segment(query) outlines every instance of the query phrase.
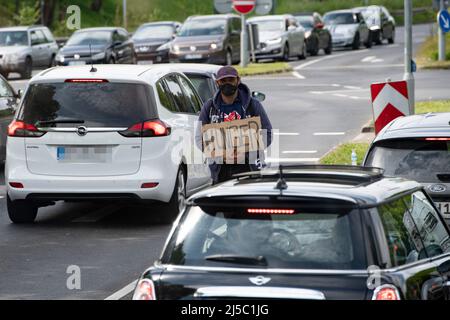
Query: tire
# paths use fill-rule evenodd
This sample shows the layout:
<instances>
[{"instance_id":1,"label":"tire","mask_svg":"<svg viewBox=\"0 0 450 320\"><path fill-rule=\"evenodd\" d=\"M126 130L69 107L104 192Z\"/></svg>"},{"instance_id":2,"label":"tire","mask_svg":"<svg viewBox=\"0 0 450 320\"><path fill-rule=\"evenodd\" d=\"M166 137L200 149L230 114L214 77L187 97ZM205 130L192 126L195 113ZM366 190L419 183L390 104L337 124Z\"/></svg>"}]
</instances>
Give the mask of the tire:
<instances>
[{"instance_id":1,"label":"tire","mask_svg":"<svg viewBox=\"0 0 450 320\"><path fill-rule=\"evenodd\" d=\"M302 60L306 59L307 55L307 47L306 42L304 42L302 52L299 56L298 58Z\"/></svg>"},{"instance_id":2,"label":"tire","mask_svg":"<svg viewBox=\"0 0 450 320\"><path fill-rule=\"evenodd\" d=\"M394 28L391 35L391 38L388 39L388 43L390 44L394 44L395 40L395 28Z\"/></svg>"},{"instance_id":3,"label":"tire","mask_svg":"<svg viewBox=\"0 0 450 320\"><path fill-rule=\"evenodd\" d=\"M324 51L326 55L330 55L332 52L333 47L332 44L332 40L330 36L329 42L327 48L324 49Z\"/></svg>"},{"instance_id":4,"label":"tire","mask_svg":"<svg viewBox=\"0 0 450 320\"><path fill-rule=\"evenodd\" d=\"M374 41L376 45L382 45L382 34L381 30L377 30L374 38Z\"/></svg>"},{"instance_id":5,"label":"tire","mask_svg":"<svg viewBox=\"0 0 450 320\"><path fill-rule=\"evenodd\" d=\"M33 223L37 217L38 207L34 205L28 201L24 200L13 201L12 202L8 194L7 199L7 207L8 215L11 221L16 224L26 224Z\"/></svg>"},{"instance_id":6,"label":"tire","mask_svg":"<svg viewBox=\"0 0 450 320\"><path fill-rule=\"evenodd\" d=\"M229 66L233 64L232 54L231 50L228 49L225 54L225 66Z\"/></svg>"},{"instance_id":7,"label":"tire","mask_svg":"<svg viewBox=\"0 0 450 320\"><path fill-rule=\"evenodd\" d=\"M32 75L33 65L32 59L29 57L27 57L25 61L25 65L23 70L20 73L23 79L30 79Z\"/></svg>"},{"instance_id":8,"label":"tire","mask_svg":"<svg viewBox=\"0 0 450 320\"><path fill-rule=\"evenodd\" d=\"M111 56L107 63L108 64L116 64L115 58Z\"/></svg>"},{"instance_id":9,"label":"tire","mask_svg":"<svg viewBox=\"0 0 450 320\"><path fill-rule=\"evenodd\" d=\"M56 66L56 64L55 57L57 57L53 54L51 58L49 63L48 68L52 68L52 67Z\"/></svg>"},{"instance_id":10,"label":"tire","mask_svg":"<svg viewBox=\"0 0 450 320\"><path fill-rule=\"evenodd\" d=\"M365 44L365 47L369 49L370 48L372 47L372 43L373 43L372 37L373 35L371 31L369 31L369 33L367 41Z\"/></svg>"},{"instance_id":11,"label":"tire","mask_svg":"<svg viewBox=\"0 0 450 320\"><path fill-rule=\"evenodd\" d=\"M290 44L286 43L283 50L283 57L280 59L283 61L289 61L290 55L289 45Z\"/></svg>"},{"instance_id":12,"label":"tire","mask_svg":"<svg viewBox=\"0 0 450 320\"><path fill-rule=\"evenodd\" d=\"M311 55L312 56L317 56L319 52L319 40L316 38L313 42L311 49L309 52Z\"/></svg>"},{"instance_id":13,"label":"tire","mask_svg":"<svg viewBox=\"0 0 450 320\"><path fill-rule=\"evenodd\" d=\"M177 174L177 178L174 190L170 200L167 206L167 212L164 213L163 221L169 223L173 222L176 218L184 209L186 205L186 173L184 167L180 167Z\"/></svg>"},{"instance_id":14,"label":"tire","mask_svg":"<svg viewBox=\"0 0 450 320\"><path fill-rule=\"evenodd\" d=\"M359 50L360 46L360 37L359 33L356 33L352 44L352 50Z\"/></svg>"}]
</instances>

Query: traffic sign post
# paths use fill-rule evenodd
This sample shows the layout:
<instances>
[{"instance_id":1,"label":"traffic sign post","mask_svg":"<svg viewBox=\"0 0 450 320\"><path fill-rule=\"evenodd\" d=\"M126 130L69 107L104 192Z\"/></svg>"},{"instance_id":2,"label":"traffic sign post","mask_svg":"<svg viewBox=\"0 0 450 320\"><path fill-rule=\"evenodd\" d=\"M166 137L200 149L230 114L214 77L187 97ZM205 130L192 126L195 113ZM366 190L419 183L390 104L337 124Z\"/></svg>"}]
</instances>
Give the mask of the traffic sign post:
<instances>
[{"instance_id":1,"label":"traffic sign post","mask_svg":"<svg viewBox=\"0 0 450 320\"><path fill-rule=\"evenodd\" d=\"M412 0L404 0L404 4L405 20L404 24L405 36L405 54L404 59L405 71L403 79L407 81L409 96L409 100L410 114L415 114L415 81L413 73L413 68L412 45L412 19L413 15L412 4Z\"/></svg>"},{"instance_id":2,"label":"traffic sign post","mask_svg":"<svg viewBox=\"0 0 450 320\"><path fill-rule=\"evenodd\" d=\"M241 39L241 67L245 68L248 64L248 50L247 35L246 14L250 13L255 9L256 5L256 0L233 0L232 3L233 9L241 15L242 24Z\"/></svg>"},{"instance_id":3,"label":"traffic sign post","mask_svg":"<svg viewBox=\"0 0 450 320\"><path fill-rule=\"evenodd\" d=\"M439 61L445 61L446 59L446 48L445 33L449 32L450 30L450 16L449 12L445 9L445 5L444 0L440 0L440 11L438 15L438 23L439 27L440 27L438 31L439 49L438 51Z\"/></svg>"}]
</instances>

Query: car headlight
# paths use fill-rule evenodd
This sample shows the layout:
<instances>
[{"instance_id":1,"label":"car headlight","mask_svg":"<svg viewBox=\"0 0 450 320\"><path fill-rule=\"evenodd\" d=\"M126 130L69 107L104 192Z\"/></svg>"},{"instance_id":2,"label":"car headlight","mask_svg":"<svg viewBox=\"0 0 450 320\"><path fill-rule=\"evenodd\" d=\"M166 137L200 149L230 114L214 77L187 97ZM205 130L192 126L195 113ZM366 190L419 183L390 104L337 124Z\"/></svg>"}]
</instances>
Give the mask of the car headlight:
<instances>
[{"instance_id":1,"label":"car headlight","mask_svg":"<svg viewBox=\"0 0 450 320\"><path fill-rule=\"evenodd\" d=\"M213 43L210 45L210 49L213 50L222 50L223 47L222 44L217 43Z\"/></svg>"},{"instance_id":2,"label":"car headlight","mask_svg":"<svg viewBox=\"0 0 450 320\"><path fill-rule=\"evenodd\" d=\"M156 51L166 51L170 49L170 43L166 43L162 45L157 48Z\"/></svg>"},{"instance_id":3,"label":"car headlight","mask_svg":"<svg viewBox=\"0 0 450 320\"><path fill-rule=\"evenodd\" d=\"M306 31L305 34L305 38L309 38L311 36L312 32L310 31Z\"/></svg>"},{"instance_id":4,"label":"car headlight","mask_svg":"<svg viewBox=\"0 0 450 320\"><path fill-rule=\"evenodd\" d=\"M66 58L62 55L58 54L57 56L56 54L55 60L59 62L64 63L65 59Z\"/></svg>"},{"instance_id":5,"label":"car headlight","mask_svg":"<svg viewBox=\"0 0 450 320\"><path fill-rule=\"evenodd\" d=\"M94 60L98 60L105 59L106 55L106 53L104 52L100 52L102 53L99 53L92 55L91 59Z\"/></svg>"},{"instance_id":6,"label":"car headlight","mask_svg":"<svg viewBox=\"0 0 450 320\"><path fill-rule=\"evenodd\" d=\"M282 42L282 38L280 37L278 38L266 41L267 44L269 45L280 44Z\"/></svg>"},{"instance_id":7,"label":"car headlight","mask_svg":"<svg viewBox=\"0 0 450 320\"><path fill-rule=\"evenodd\" d=\"M173 52L179 53L180 52L180 48L179 45L173 45L172 48Z\"/></svg>"}]
</instances>

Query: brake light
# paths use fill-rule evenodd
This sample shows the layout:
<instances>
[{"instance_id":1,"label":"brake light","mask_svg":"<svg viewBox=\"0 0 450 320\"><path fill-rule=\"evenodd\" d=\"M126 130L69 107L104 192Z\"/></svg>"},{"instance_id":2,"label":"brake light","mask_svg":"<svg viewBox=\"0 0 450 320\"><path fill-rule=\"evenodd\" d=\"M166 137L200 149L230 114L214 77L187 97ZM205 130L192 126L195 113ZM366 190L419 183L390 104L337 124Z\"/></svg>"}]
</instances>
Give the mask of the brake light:
<instances>
[{"instance_id":1,"label":"brake light","mask_svg":"<svg viewBox=\"0 0 450 320\"><path fill-rule=\"evenodd\" d=\"M401 300L400 295L396 287L392 285L383 285L381 286L376 288L374 292L372 300Z\"/></svg>"},{"instance_id":2,"label":"brake light","mask_svg":"<svg viewBox=\"0 0 450 320\"><path fill-rule=\"evenodd\" d=\"M64 81L67 83L108 83L109 81L105 79L68 79Z\"/></svg>"},{"instance_id":3,"label":"brake light","mask_svg":"<svg viewBox=\"0 0 450 320\"><path fill-rule=\"evenodd\" d=\"M291 215L295 213L295 210L293 209L265 209L259 208L261 209L247 209L247 213L256 214L274 214L287 215Z\"/></svg>"},{"instance_id":4,"label":"brake light","mask_svg":"<svg viewBox=\"0 0 450 320\"><path fill-rule=\"evenodd\" d=\"M24 187L22 183L18 182L10 182L9 185L13 188L19 189L23 189Z\"/></svg>"},{"instance_id":5,"label":"brake light","mask_svg":"<svg viewBox=\"0 0 450 320\"><path fill-rule=\"evenodd\" d=\"M138 283L133 296L133 300L145 300L149 301L152 300L156 300L155 290L153 281L147 279L143 279L138 282Z\"/></svg>"},{"instance_id":6,"label":"brake light","mask_svg":"<svg viewBox=\"0 0 450 320\"><path fill-rule=\"evenodd\" d=\"M446 137L435 137L433 138L426 138L423 140L428 141L450 141L450 138Z\"/></svg>"},{"instance_id":7,"label":"brake light","mask_svg":"<svg viewBox=\"0 0 450 320\"><path fill-rule=\"evenodd\" d=\"M171 134L171 128L166 125L165 123L160 120L153 120L133 125L125 131L119 132L122 136L131 138L136 137L158 137L167 136Z\"/></svg>"},{"instance_id":8,"label":"brake light","mask_svg":"<svg viewBox=\"0 0 450 320\"><path fill-rule=\"evenodd\" d=\"M28 124L22 121L14 120L13 121L8 127L8 136L13 137L22 137L33 138L42 137L45 133L46 132L39 131L34 125Z\"/></svg>"},{"instance_id":9,"label":"brake light","mask_svg":"<svg viewBox=\"0 0 450 320\"><path fill-rule=\"evenodd\" d=\"M141 186L142 189L150 189L155 188L160 184L158 183L151 182L147 183L143 183Z\"/></svg>"}]
</instances>

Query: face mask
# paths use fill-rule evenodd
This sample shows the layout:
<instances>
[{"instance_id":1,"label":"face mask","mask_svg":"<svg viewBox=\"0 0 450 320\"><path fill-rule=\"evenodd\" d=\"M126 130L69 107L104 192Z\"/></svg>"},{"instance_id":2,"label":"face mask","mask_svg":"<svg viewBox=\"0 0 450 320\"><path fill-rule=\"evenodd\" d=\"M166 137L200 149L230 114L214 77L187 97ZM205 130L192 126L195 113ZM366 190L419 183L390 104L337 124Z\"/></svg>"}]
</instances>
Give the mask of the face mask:
<instances>
[{"instance_id":1,"label":"face mask","mask_svg":"<svg viewBox=\"0 0 450 320\"><path fill-rule=\"evenodd\" d=\"M222 85L220 86L220 90L223 95L228 97L232 96L237 92L238 88L239 87L232 84L227 83L227 84Z\"/></svg>"}]
</instances>

